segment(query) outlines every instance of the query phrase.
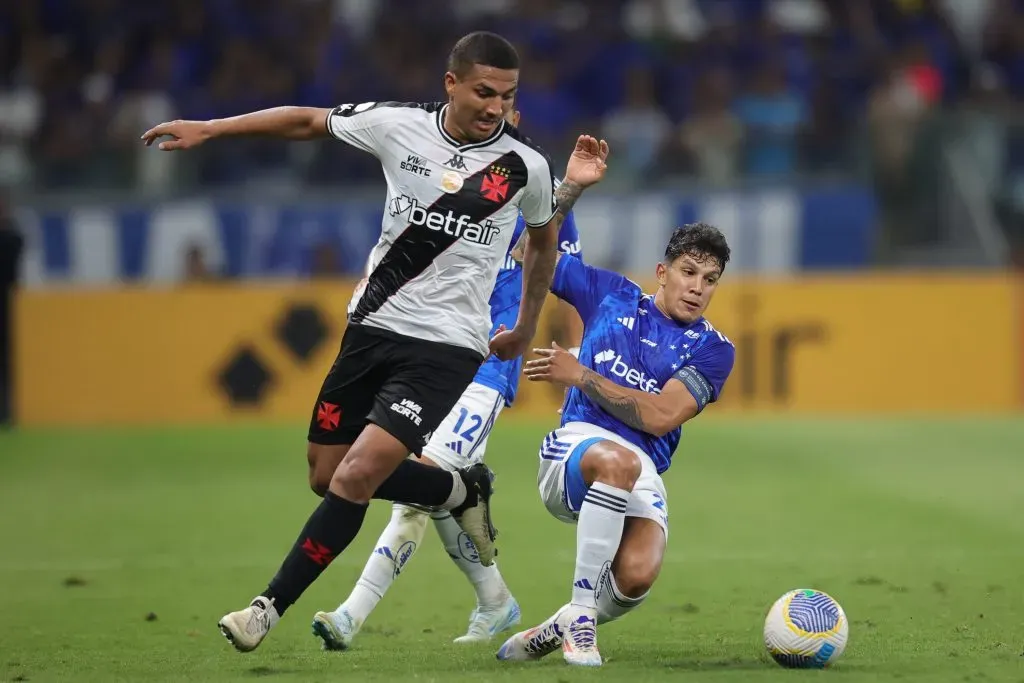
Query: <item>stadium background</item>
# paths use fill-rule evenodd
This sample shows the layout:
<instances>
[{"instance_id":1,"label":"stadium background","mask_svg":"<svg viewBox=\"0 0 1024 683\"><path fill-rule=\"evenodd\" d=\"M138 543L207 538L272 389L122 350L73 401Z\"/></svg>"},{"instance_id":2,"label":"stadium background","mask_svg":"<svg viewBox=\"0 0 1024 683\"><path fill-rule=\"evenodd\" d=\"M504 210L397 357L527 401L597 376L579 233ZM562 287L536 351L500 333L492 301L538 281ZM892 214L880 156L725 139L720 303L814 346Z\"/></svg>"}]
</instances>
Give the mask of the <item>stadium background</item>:
<instances>
[{"instance_id":1,"label":"stadium background","mask_svg":"<svg viewBox=\"0 0 1024 683\"><path fill-rule=\"evenodd\" d=\"M738 363L721 404L687 430L685 467L669 483L712 507L734 501L733 514L712 517L729 547L762 548L738 518L752 512L769 529L805 497L833 510L832 524L885 560L887 524L913 563L964 572L980 591L1001 583L983 572L1019 573L1020 551L992 550L1024 539L1019 491L1024 372L1024 193L1024 4L1018 0L604 0L590 3L567 0L186 0L140 3L117 0L15 0L0 7L0 224L24 238L9 319L12 431L0 432L5 548L24 547L42 536L61 540L45 561L0 560L0 576L51 581L66 573L151 595L159 580L139 588L129 574L137 527L125 522L148 504L125 489L189 500L198 476L222 483L221 466L238 489L194 492L241 506L249 490L294 478L270 548L287 540L310 501L303 489L302 436L312 399L337 348L351 287L378 232L383 188L376 160L334 142L291 144L265 140L224 140L184 154L161 154L137 141L144 129L164 119L220 117L273 105L439 99L444 58L451 43L468 30L493 29L513 40L522 55L521 127L562 165L575 135L585 130L610 140L610 176L576 207L587 260L647 282L671 228L700 218L725 230L736 254L708 317L738 345ZM494 438L495 467L524 489L514 511L530 509L529 524L548 529L555 524L533 510L531 452L554 419L559 392L528 384ZM888 494L937 504L954 488L971 515L1005 527L955 527L948 535L911 524L923 511L888 507L862 494L874 474L886 478ZM781 560L789 575L770 562L758 589L783 591L801 578L835 577L850 601L877 585L916 590L904 563L883 580L870 568L803 573ZM76 508L79 475L112 501L76 533L35 510L38 482ZM187 554L216 541L193 531L208 520L182 508L161 530ZM9 631L29 653L0 673L54 671L45 650ZM18 603L31 610L65 598L41 584ZM732 662L728 638L691 656ZM546 315L537 342L564 338L557 320ZM697 533L685 547L717 557L717 546ZM251 560L254 578L273 568L276 551ZM706 628L702 615L684 609L687 635ZM791 476L820 469L830 472L829 486ZM788 508L774 494L789 485L798 489ZM144 569L164 561L163 547L140 560ZM363 547L345 557L354 578ZM720 566L704 578L733 580ZM264 542L243 532L233 544ZM776 595L753 597L766 609ZM181 490L150 482L165 477Z\"/></svg>"}]
</instances>

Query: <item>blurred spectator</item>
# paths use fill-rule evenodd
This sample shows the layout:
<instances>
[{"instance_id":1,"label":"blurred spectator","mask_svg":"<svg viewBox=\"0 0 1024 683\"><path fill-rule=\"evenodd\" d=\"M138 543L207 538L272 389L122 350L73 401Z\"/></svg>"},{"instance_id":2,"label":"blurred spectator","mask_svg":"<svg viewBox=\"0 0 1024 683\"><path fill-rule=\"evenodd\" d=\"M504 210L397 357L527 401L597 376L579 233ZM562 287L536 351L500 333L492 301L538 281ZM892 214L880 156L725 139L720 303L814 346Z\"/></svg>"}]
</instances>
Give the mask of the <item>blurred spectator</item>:
<instances>
[{"instance_id":1,"label":"blurred spectator","mask_svg":"<svg viewBox=\"0 0 1024 683\"><path fill-rule=\"evenodd\" d=\"M20 261L23 249L23 239L17 228L2 189L0 189L0 426L8 424L12 418L13 409L11 347L13 335L13 294L19 277Z\"/></svg>"},{"instance_id":2,"label":"blurred spectator","mask_svg":"<svg viewBox=\"0 0 1024 683\"><path fill-rule=\"evenodd\" d=\"M776 61L771 61L758 69L751 88L740 97L736 105L736 112L746 131L746 148L745 171L754 176L778 176L793 172L797 166L797 135L807 119L807 108L801 97L787 89L781 64Z\"/></svg>"},{"instance_id":3,"label":"blurred spectator","mask_svg":"<svg viewBox=\"0 0 1024 683\"><path fill-rule=\"evenodd\" d=\"M929 64L921 61L922 54L919 48L908 52L902 64L891 66L885 74L883 79L871 94L867 111L872 143L872 151L876 169L883 184L897 186L904 182L910 156L917 139L918 127L928 110L936 101L941 90L941 83L935 70Z\"/></svg>"},{"instance_id":4,"label":"blurred spectator","mask_svg":"<svg viewBox=\"0 0 1024 683\"><path fill-rule=\"evenodd\" d=\"M739 165L743 139L743 126L739 119L730 109L731 95L731 86L728 73L723 69L716 69L705 74L700 81L693 97L693 114L680 128L680 142L690 166L701 180L712 185L731 183L739 177Z\"/></svg>"},{"instance_id":5,"label":"blurred spectator","mask_svg":"<svg viewBox=\"0 0 1024 683\"><path fill-rule=\"evenodd\" d=\"M605 116L601 125L601 134L616 151L618 163L609 167L609 173L625 172L631 176L645 177L654 167L671 132L672 124L655 99L655 85L651 71L637 68L625 73L624 87L626 94L625 102Z\"/></svg>"},{"instance_id":6,"label":"blurred spectator","mask_svg":"<svg viewBox=\"0 0 1024 683\"><path fill-rule=\"evenodd\" d=\"M910 83L929 106L956 106L982 64L995 69L1000 87L1020 98L1024 90L1024 1L1012 0L606 0L598 5L577 0L372 0L179 0L173 3L139 3L126 0L8 0L0 5L0 181L39 189L119 187L155 191L236 186L256 181L275 186L377 182L380 172L372 160L349 154L341 164L332 145L291 146L267 140L228 140L192 155L161 155L136 144L141 131L162 119L218 117L281 104L327 106L356 100L439 100L446 48L466 31L487 28L507 34L520 48L524 66L518 103L524 114L524 129L561 165L574 134L603 127L615 143L613 172L630 178L692 166L704 178L723 183L733 176L731 152L741 126L745 148L738 174L777 178L824 168L852 173L848 139L859 135L867 110L883 117L892 80L881 66L899 61L898 81ZM692 97L695 81L710 70L740 87L730 118L719 96ZM684 131L685 152L673 141L672 128ZM913 45L914 61L908 61L906 45Z\"/></svg>"},{"instance_id":7,"label":"blurred spectator","mask_svg":"<svg viewBox=\"0 0 1024 683\"><path fill-rule=\"evenodd\" d=\"M205 253L201 245L197 244L191 244L186 250L185 255L184 278L186 282L195 283L207 282L215 278L214 274L208 266Z\"/></svg>"}]
</instances>

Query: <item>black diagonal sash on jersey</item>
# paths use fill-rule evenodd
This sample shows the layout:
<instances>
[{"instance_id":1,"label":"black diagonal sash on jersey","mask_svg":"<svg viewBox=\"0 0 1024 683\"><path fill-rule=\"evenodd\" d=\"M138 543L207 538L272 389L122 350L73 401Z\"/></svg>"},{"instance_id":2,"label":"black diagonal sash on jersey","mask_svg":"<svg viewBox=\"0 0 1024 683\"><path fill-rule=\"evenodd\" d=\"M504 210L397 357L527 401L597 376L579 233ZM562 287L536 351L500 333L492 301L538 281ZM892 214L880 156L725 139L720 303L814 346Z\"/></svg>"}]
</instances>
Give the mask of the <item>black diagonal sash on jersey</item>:
<instances>
[{"instance_id":1,"label":"black diagonal sash on jersey","mask_svg":"<svg viewBox=\"0 0 1024 683\"><path fill-rule=\"evenodd\" d=\"M457 241L458 237L425 226L409 225L395 241L369 278L363 294L351 318L351 323L360 323L369 315L377 311L406 284L424 272L434 260ZM521 157L516 152L509 152L498 158L465 180L462 188L456 193L442 195L427 210L447 214L450 210L455 215L467 215L473 223L481 223L504 206L527 183L527 170ZM494 192L492 168L500 168L509 179L503 194Z\"/></svg>"}]
</instances>

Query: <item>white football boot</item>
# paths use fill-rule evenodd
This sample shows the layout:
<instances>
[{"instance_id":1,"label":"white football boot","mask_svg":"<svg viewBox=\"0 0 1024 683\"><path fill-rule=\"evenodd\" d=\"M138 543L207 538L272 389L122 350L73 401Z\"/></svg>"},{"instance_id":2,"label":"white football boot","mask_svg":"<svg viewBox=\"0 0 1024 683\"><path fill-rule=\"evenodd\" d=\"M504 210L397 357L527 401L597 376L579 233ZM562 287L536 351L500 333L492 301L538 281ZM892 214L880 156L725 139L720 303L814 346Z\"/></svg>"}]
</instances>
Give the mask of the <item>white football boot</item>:
<instances>
[{"instance_id":1,"label":"white football boot","mask_svg":"<svg viewBox=\"0 0 1024 683\"><path fill-rule=\"evenodd\" d=\"M350 614L346 608L342 608L332 612L318 612L313 616L312 631L314 635L322 639L322 649L326 650L343 651L349 649L361 626Z\"/></svg>"},{"instance_id":2,"label":"white football boot","mask_svg":"<svg viewBox=\"0 0 1024 683\"><path fill-rule=\"evenodd\" d=\"M566 605L560 609L552 616L534 628L519 632L507 639L496 654L497 659L504 661L529 661L538 660L562 647L566 626L563 616L570 605Z\"/></svg>"},{"instance_id":3,"label":"white football boot","mask_svg":"<svg viewBox=\"0 0 1024 683\"><path fill-rule=\"evenodd\" d=\"M520 623L521 617L521 611L518 603L512 595L508 594L503 603L496 607L478 607L471 612L469 626L466 634L457 638L453 642L459 644L485 642L489 641L496 635Z\"/></svg>"},{"instance_id":4,"label":"white football boot","mask_svg":"<svg viewBox=\"0 0 1024 683\"><path fill-rule=\"evenodd\" d=\"M272 628L276 625L280 618L279 614L273 606L273 601L258 595L245 609L227 614L218 622L218 626L225 638L240 652L248 652L256 649Z\"/></svg>"},{"instance_id":5,"label":"white football boot","mask_svg":"<svg viewBox=\"0 0 1024 683\"><path fill-rule=\"evenodd\" d=\"M596 609L589 609L573 604L565 613L565 621L566 625L564 638L562 644L563 658L569 664L579 666L601 666L602 660L597 645L597 616Z\"/></svg>"}]
</instances>

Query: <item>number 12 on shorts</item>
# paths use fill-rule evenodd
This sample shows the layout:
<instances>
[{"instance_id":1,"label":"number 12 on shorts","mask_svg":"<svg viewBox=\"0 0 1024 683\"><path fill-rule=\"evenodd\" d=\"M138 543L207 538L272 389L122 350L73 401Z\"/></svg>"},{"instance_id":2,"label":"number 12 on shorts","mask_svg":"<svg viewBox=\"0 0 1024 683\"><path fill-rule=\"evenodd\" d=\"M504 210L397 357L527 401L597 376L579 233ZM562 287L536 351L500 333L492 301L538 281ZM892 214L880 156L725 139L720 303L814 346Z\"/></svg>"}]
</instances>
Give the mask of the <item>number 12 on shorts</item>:
<instances>
[{"instance_id":1,"label":"number 12 on shorts","mask_svg":"<svg viewBox=\"0 0 1024 683\"><path fill-rule=\"evenodd\" d=\"M464 407L460 407L460 414L453 431L458 435L470 442L473 442L476 434L483 422L482 418L478 415L472 414ZM468 420L469 425L463 432L463 428Z\"/></svg>"}]
</instances>

